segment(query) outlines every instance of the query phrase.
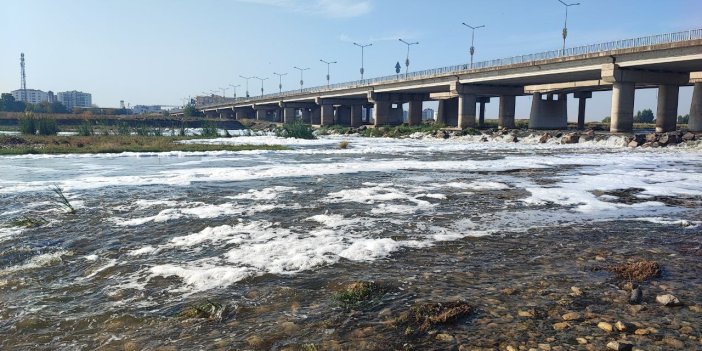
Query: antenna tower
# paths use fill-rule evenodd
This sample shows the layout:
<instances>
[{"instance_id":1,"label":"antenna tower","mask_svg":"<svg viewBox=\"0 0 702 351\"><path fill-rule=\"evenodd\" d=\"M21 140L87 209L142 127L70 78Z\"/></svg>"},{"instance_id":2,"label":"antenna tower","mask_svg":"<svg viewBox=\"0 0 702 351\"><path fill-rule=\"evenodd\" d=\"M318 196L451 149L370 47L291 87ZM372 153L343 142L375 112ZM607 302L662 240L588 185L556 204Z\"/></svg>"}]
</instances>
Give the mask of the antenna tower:
<instances>
[{"instance_id":1,"label":"antenna tower","mask_svg":"<svg viewBox=\"0 0 702 351\"><path fill-rule=\"evenodd\" d=\"M24 53L21 53L21 58L20 62L21 66L21 95L22 95L20 100L24 102L27 102L27 94L26 79L25 66L25 62Z\"/></svg>"}]
</instances>

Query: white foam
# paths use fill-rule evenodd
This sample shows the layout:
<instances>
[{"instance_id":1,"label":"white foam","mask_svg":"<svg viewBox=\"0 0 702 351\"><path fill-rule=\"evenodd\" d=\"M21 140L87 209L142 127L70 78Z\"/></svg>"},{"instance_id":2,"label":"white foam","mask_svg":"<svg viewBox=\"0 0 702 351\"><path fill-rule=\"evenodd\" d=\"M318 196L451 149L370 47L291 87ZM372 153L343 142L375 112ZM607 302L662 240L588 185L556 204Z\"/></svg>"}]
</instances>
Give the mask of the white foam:
<instances>
[{"instance_id":1,"label":"white foam","mask_svg":"<svg viewBox=\"0 0 702 351\"><path fill-rule=\"evenodd\" d=\"M23 264L6 268L0 271L0 275L12 273L20 271L27 270L35 269L44 267L57 265L63 263L63 257L73 256L73 252L69 250L60 250L54 252L42 254L31 257L28 261Z\"/></svg>"},{"instance_id":2,"label":"white foam","mask_svg":"<svg viewBox=\"0 0 702 351\"><path fill-rule=\"evenodd\" d=\"M702 224L702 221L692 221L684 219L678 219L662 217L638 217L636 218L632 218L629 220L638 221L643 221L656 224L669 225L679 226L688 229L694 229L698 227Z\"/></svg>"},{"instance_id":3,"label":"white foam","mask_svg":"<svg viewBox=\"0 0 702 351\"><path fill-rule=\"evenodd\" d=\"M258 200L256 201L265 200L274 200L282 193L288 192L292 192L298 188L294 187L276 186L259 190L255 189L250 189L248 192L228 197L226 198L235 199L239 199Z\"/></svg>"},{"instance_id":4,"label":"white foam","mask_svg":"<svg viewBox=\"0 0 702 351\"><path fill-rule=\"evenodd\" d=\"M469 183L457 182L450 182L445 184L445 186L455 188L473 190L477 191L496 190L503 190L511 188L507 184L491 181L474 181Z\"/></svg>"}]
</instances>

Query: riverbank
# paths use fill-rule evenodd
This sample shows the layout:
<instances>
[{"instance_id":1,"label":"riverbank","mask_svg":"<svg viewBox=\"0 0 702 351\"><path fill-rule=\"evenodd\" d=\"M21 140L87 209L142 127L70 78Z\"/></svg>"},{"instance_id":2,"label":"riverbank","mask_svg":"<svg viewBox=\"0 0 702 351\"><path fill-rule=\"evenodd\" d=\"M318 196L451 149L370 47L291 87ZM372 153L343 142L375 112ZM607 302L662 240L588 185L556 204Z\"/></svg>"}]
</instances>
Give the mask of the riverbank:
<instances>
[{"instance_id":1,"label":"riverbank","mask_svg":"<svg viewBox=\"0 0 702 351\"><path fill-rule=\"evenodd\" d=\"M185 144L180 142L194 138L182 137L156 136L112 136L0 136L0 155L45 154L89 154L135 152L170 152L174 151L191 152L218 151L278 150L286 150L286 147L278 145L226 145L204 144Z\"/></svg>"}]
</instances>

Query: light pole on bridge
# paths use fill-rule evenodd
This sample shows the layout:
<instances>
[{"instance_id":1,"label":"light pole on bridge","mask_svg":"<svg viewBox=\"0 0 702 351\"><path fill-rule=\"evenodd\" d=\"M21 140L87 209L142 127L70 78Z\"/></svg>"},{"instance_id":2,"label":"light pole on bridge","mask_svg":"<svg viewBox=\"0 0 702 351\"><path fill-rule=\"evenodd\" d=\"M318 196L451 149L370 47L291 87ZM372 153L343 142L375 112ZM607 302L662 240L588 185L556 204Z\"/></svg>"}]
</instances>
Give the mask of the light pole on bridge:
<instances>
[{"instance_id":1,"label":"light pole on bridge","mask_svg":"<svg viewBox=\"0 0 702 351\"><path fill-rule=\"evenodd\" d=\"M224 87L226 88L219 88L219 90L221 90L223 94L222 96L225 100L226 98L226 90L228 90L228 88Z\"/></svg>"},{"instance_id":2,"label":"light pole on bridge","mask_svg":"<svg viewBox=\"0 0 702 351\"><path fill-rule=\"evenodd\" d=\"M264 94L264 89L263 82L269 78L252 77L252 78L257 79L261 81L261 96L265 95Z\"/></svg>"},{"instance_id":3,"label":"light pole on bridge","mask_svg":"<svg viewBox=\"0 0 702 351\"><path fill-rule=\"evenodd\" d=\"M475 30L478 29L483 28L486 26L484 25L476 26L472 26L464 22L462 24L472 30L471 45L470 50L469 48L470 58L470 67L472 70L473 64L473 58L475 51L474 42L475 34Z\"/></svg>"},{"instance_id":4,"label":"light pole on bridge","mask_svg":"<svg viewBox=\"0 0 702 351\"><path fill-rule=\"evenodd\" d=\"M364 74L364 49L367 47L372 46L372 43L366 44L359 44L355 42L353 44L361 48L361 69L360 67L361 80L363 80Z\"/></svg>"},{"instance_id":5,"label":"light pole on bridge","mask_svg":"<svg viewBox=\"0 0 702 351\"><path fill-rule=\"evenodd\" d=\"M305 70L309 70L311 68L300 68L296 66L292 67L300 71L300 92L302 92L304 83L303 77L303 73Z\"/></svg>"},{"instance_id":6,"label":"light pole on bridge","mask_svg":"<svg viewBox=\"0 0 702 351\"><path fill-rule=\"evenodd\" d=\"M407 77L409 64L410 64L409 56L410 48L413 45L417 45L420 43L418 42L413 42L411 43L406 41L402 39L399 39L399 41L407 45L407 54L405 64L406 68L406 72L405 76Z\"/></svg>"},{"instance_id":7,"label":"light pole on bridge","mask_svg":"<svg viewBox=\"0 0 702 351\"><path fill-rule=\"evenodd\" d=\"M327 64L327 73L326 77L327 83L327 88L329 88L330 84L330 65L338 63L337 61L326 61L322 59L320 59L320 62Z\"/></svg>"},{"instance_id":8,"label":"light pole on bridge","mask_svg":"<svg viewBox=\"0 0 702 351\"><path fill-rule=\"evenodd\" d=\"M279 93L282 93L282 76L284 76L288 74L287 72L285 73L278 73L274 72L273 74L278 76L279 78Z\"/></svg>"},{"instance_id":9,"label":"light pole on bridge","mask_svg":"<svg viewBox=\"0 0 702 351\"><path fill-rule=\"evenodd\" d=\"M238 77L245 79L246 83L246 98L248 98L250 97L249 92L249 80L255 77L246 77L241 75Z\"/></svg>"},{"instance_id":10,"label":"light pole on bridge","mask_svg":"<svg viewBox=\"0 0 702 351\"><path fill-rule=\"evenodd\" d=\"M231 84L229 85L233 90L233 97L236 101L237 93L237 88L241 86L242 85L235 85Z\"/></svg>"},{"instance_id":11,"label":"light pole on bridge","mask_svg":"<svg viewBox=\"0 0 702 351\"><path fill-rule=\"evenodd\" d=\"M557 0L565 6L565 14L564 27L562 33L563 42L562 51L562 55L566 54L565 53L566 44L566 40L568 32L567 28L568 10L569 7L574 6L580 5L580 3L567 3L561 0Z\"/></svg>"}]
</instances>

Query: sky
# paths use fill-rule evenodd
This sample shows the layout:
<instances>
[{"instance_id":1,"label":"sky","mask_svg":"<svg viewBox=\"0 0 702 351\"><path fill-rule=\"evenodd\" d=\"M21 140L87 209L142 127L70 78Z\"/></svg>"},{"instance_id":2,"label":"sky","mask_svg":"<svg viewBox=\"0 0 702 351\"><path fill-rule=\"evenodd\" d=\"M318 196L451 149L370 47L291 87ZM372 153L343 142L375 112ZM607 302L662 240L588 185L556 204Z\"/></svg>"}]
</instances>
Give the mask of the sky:
<instances>
[{"instance_id":1,"label":"sky","mask_svg":"<svg viewBox=\"0 0 702 351\"><path fill-rule=\"evenodd\" d=\"M319 59L339 62L331 66L331 83L358 80L362 53L352 42L373 43L365 52L365 78L394 74L395 62L404 63L407 47L397 40L419 41L410 51L410 71L468 63L471 31L460 23L486 26L475 33L475 62L480 61L560 49L565 8L556 0L193 0L33 0L29 1L5 1L0 8L0 31L3 35L0 52L0 93L20 88L20 53L25 52L28 88L55 91L77 90L91 93L95 104L104 107L118 107L120 99L131 105L143 104L181 105L185 98L226 88L226 96L231 97L235 91L230 85L243 85L236 90L239 96L244 95L245 82L239 75L269 78L264 83L265 93L278 91L278 77L272 73L288 73L283 79L283 91L299 87L300 73L294 67L311 68L304 72L305 87L326 85L326 66ZM702 0L578 0L580 4L569 9L567 47L621 39L702 28ZM609 115L611 92L599 92L588 101L587 120L599 120ZM635 109L656 108L656 88L637 91ZM691 91L690 87L681 89L679 114L689 113ZM526 118L529 112L530 96L517 99L517 117ZM488 118L497 116L498 103L494 98L485 111ZM251 95L260 94L261 82L253 79L248 83ZM577 119L577 100L569 101L569 120Z\"/></svg>"}]
</instances>

